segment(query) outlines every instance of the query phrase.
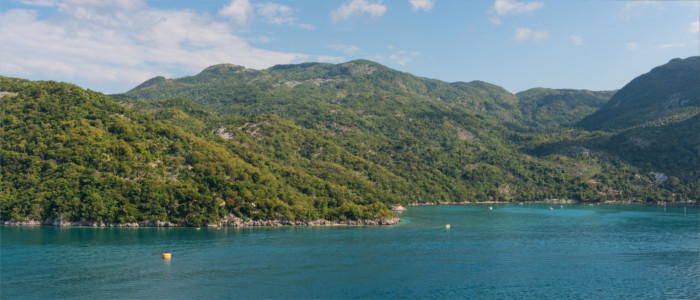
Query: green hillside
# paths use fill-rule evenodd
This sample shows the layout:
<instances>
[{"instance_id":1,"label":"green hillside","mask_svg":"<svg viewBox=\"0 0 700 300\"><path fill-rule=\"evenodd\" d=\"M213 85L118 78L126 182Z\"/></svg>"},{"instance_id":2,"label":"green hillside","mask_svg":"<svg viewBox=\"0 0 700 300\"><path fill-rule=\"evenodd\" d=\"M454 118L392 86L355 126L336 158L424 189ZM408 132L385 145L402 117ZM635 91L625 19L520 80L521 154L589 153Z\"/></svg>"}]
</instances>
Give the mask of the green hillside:
<instances>
[{"instance_id":1,"label":"green hillside","mask_svg":"<svg viewBox=\"0 0 700 300\"><path fill-rule=\"evenodd\" d=\"M516 94L519 100L519 108L523 116L523 122L533 128L551 128L561 126L572 126L599 109L610 99L615 92L613 91L598 91L559 89L533 88Z\"/></svg>"},{"instance_id":2,"label":"green hillside","mask_svg":"<svg viewBox=\"0 0 700 300\"><path fill-rule=\"evenodd\" d=\"M377 63L364 60L358 60L340 64L307 63L296 65L280 65L264 70L254 70L232 65L217 65L207 68L198 75L175 79L153 78L123 95L136 99L154 100L178 97L188 99L223 113L249 115L273 113L292 118L299 122L315 121L318 115L329 115L331 111L343 110L353 112L363 120L365 111L383 113L384 108L399 106L430 103L447 108L457 106L467 108L481 118L514 124L518 114L516 97L500 87L483 82L449 83L420 77L390 69ZM303 123L304 127L313 127L313 124Z\"/></svg>"},{"instance_id":3,"label":"green hillside","mask_svg":"<svg viewBox=\"0 0 700 300\"><path fill-rule=\"evenodd\" d=\"M64 83L38 82L0 77L3 93L2 101L1 220L32 220L63 219L69 221L96 221L121 223L148 220L194 225L217 222L230 214L243 218L295 220L338 219L372 219L390 216L386 203L398 202L397 197L367 181L362 176L338 167L336 175L344 175L343 180L330 181L323 179L324 175L298 169L286 163L282 164L252 149L262 148L252 138L228 142L218 136L197 131L210 125L193 117L205 119L215 115L186 100L160 103L154 107L170 106L174 108L149 108L150 114L130 109L135 104L122 101L121 105L111 98ZM242 138L246 135L234 126L225 131ZM263 122L259 118L243 119L238 123ZM181 128L174 124L188 124ZM287 128L291 134L296 128ZM327 142L313 140L322 145Z\"/></svg>"},{"instance_id":4,"label":"green hillside","mask_svg":"<svg viewBox=\"0 0 700 300\"><path fill-rule=\"evenodd\" d=\"M607 130L611 131L623 129L659 120L677 113L682 113L686 111L693 111L700 106L700 55L683 59L674 59L663 65L655 68L649 72L636 78L621 89L599 110L582 120L578 125L590 130Z\"/></svg>"},{"instance_id":5,"label":"green hillside","mask_svg":"<svg viewBox=\"0 0 700 300\"><path fill-rule=\"evenodd\" d=\"M277 66L264 70L252 70L233 65L215 65L196 75L177 79L153 78L122 95L106 96L69 84L0 77L1 110L0 220L54 220L119 223L149 220L191 225L212 224L231 218L290 221L379 219L394 216L388 209L392 204L497 201L527 201L562 198L584 201L630 200L645 201L683 201L700 198L698 156L698 109L687 106L650 122L613 132L590 131L572 126L606 101L612 92L534 89L513 95L500 87L480 81L449 83L399 72L372 62L359 60L337 65L314 63ZM669 75L666 85L675 86L685 79Z\"/></svg>"},{"instance_id":6,"label":"green hillside","mask_svg":"<svg viewBox=\"0 0 700 300\"><path fill-rule=\"evenodd\" d=\"M196 76L168 80L145 89L135 88L124 96L144 100L156 100L158 95L187 98L223 114L241 115L276 114L307 129L328 133L329 138L350 152L382 167L406 181L415 190L393 190L400 198L410 202L438 202L504 200L535 200L556 197L568 197L583 200L608 200L617 188L634 186L629 199L655 199L656 188L666 189L650 180L646 165L630 162L610 149L614 144L584 139L590 133L560 128L572 125L605 103L613 92L536 89L513 95L502 88L485 82L447 83L392 70L372 62L360 60L336 65L315 63L278 66L263 70L249 70L238 66L220 65L211 67ZM609 174L621 172L625 177L614 178L605 186L590 183ZM557 149L552 154L541 149ZM566 147L556 148L564 142Z\"/></svg>"},{"instance_id":7,"label":"green hillside","mask_svg":"<svg viewBox=\"0 0 700 300\"><path fill-rule=\"evenodd\" d=\"M669 117L615 133L608 138L596 142L592 146L618 157L630 164L651 172L664 173L675 182L688 186L698 186L700 175L700 108L673 115Z\"/></svg>"}]
</instances>

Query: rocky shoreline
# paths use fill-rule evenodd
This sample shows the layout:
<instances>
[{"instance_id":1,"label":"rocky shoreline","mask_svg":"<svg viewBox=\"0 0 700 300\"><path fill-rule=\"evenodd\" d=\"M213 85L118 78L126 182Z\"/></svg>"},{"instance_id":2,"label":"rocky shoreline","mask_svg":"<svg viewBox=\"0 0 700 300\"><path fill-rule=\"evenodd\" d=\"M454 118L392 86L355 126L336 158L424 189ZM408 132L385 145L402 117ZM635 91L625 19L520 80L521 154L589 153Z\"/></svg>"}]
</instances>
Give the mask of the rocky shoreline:
<instances>
[{"instance_id":1,"label":"rocky shoreline","mask_svg":"<svg viewBox=\"0 0 700 300\"><path fill-rule=\"evenodd\" d=\"M525 203L533 203L578 204L608 204L631 205L665 206L663 205L678 207L696 207L699 205L698 201L693 200L685 201L671 201L665 202L661 201L657 202L648 202L633 200L610 200L602 202L593 202L581 201L570 199L543 199L545 200L529 201L521 201ZM413 202L406 205L410 207L421 206L454 205L465 205L488 204L504 204L521 203L517 201L508 202L506 201L487 201L477 202L461 201L459 202L442 202L420 203Z\"/></svg>"},{"instance_id":2,"label":"rocky shoreline","mask_svg":"<svg viewBox=\"0 0 700 300\"><path fill-rule=\"evenodd\" d=\"M181 223L177 223L157 221L144 221L129 223L111 223L99 221L83 221L73 222L60 219L49 219L41 221L33 220L24 220L20 221L8 220L9 221L0 220L0 224L5 225L28 226L45 226L68 227L74 226L91 227L252 227L275 226L352 226L375 225L393 225L402 221L397 217L384 219L344 220L329 220L321 219L310 221L282 220L245 220L235 217L228 217L217 223L200 225Z\"/></svg>"},{"instance_id":3,"label":"rocky shoreline","mask_svg":"<svg viewBox=\"0 0 700 300\"><path fill-rule=\"evenodd\" d=\"M427 206L448 205L464 205L485 204L501 204L514 203L516 202L498 201L483 201L479 202L461 201L457 201L455 202L437 202L423 203L415 202L409 203L406 205L410 207L421 206Z\"/></svg>"}]
</instances>

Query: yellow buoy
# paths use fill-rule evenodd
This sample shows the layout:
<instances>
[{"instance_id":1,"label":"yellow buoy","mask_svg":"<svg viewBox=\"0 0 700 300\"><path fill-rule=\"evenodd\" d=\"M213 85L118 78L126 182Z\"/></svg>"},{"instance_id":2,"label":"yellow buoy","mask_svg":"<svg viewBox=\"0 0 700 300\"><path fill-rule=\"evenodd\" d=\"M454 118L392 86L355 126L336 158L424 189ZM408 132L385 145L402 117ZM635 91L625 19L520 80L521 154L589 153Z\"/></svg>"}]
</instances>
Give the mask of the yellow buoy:
<instances>
[{"instance_id":1,"label":"yellow buoy","mask_svg":"<svg viewBox=\"0 0 700 300\"><path fill-rule=\"evenodd\" d=\"M162 256L162 258L166 260L170 260L171 258L171 253L163 253Z\"/></svg>"}]
</instances>

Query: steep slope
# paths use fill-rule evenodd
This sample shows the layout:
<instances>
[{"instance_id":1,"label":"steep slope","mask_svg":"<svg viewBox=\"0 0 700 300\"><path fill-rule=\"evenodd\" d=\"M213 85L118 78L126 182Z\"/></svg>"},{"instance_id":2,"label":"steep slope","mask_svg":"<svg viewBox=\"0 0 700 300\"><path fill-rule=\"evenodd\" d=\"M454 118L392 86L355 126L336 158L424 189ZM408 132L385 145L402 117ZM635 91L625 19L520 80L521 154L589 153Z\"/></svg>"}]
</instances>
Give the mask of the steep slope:
<instances>
[{"instance_id":1,"label":"steep slope","mask_svg":"<svg viewBox=\"0 0 700 300\"><path fill-rule=\"evenodd\" d=\"M278 66L262 71L245 70L227 65L212 66L196 76L170 80L144 90L133 90L125 95L141 99L156 100L158 95L188 98L221 113L248 116L260 114L274 114L290 119L305 128L330 134L336 143L353 154L383 167L407 182L412 189L391 189L402 198L417 202L479 201L520 197L545 197L545 189L538 182L548 180L556 170L547 162L528 160L515 150L509 138L517 138L500 123L513 124L518 114L516 97L499 87L481 82L450 84L395 71L369 61L355 61L339 65L309 64ZM219 75L210 77L211 72Z\"/></svg>"},{"instance_id":2,"label":"steep slope","mask_svg":"<svg viewBox=\"0 0 700 300\"><path fill-rule=\"evenodd\" d=\"M0 176L2 187L0 192L1 220L56 220L115 223L136 222L147 220L195 225L218 222L230 215L251 219L314 220L321 217L331 220L386 218L391 215L386 204L399 201L385 189L367 180L360 174L336 166L337 174L345 176L339 179L280 163L262 153L249 150L262 147L250 138L244 143L229 142L218 135L197 131L210 127L206 120L218 116L186 100L172 100L150 106L149 114L128 108L135 105L121 98L122 106L109 97L68 84L51 82L38 82L0 77L2 100ZM234 127L225 129L229 135L246 136L241 130ZM286 130L293 133L302 130L289 125ZM319 137L317 144L330 143ZM183 129L174 124L190 124Z\"/></svg>"},{"instance_id":3,"label":"steep slope","mask_svg":"<svg viewBox=\"0 0 700 300\"><path fill-rule=\"evenodd\" d=\"M196 76L167 80L146 89L134 89L125 95L138 99L152 101L169 97L180 97L190 99L222 115L237 116L254 116L260 114L274 114L328 138L351 155L362 158L395 176L384 181L402 183L391 187L392 193L406 202L439 202L505 200L538 200L555 197L589 200L617 199L614 191L625 190L628 196L637 199L661 199L672 192L654 194L653 189L659 188L638 165L632 165L618 157L588 145L594 139L582 140L588 133L575 130L551 130L545 134L523 125L528 119L520 113L520 99L497 86L478 81L467 83L460 82L451 84L395 71L375 63L361 60L335 65L314 63L278 66L262 71L250 70L231 65L212 66ZM546 108L560 103L581 103L592 106L609 96L606 92L564 91L558 96L541 100ZM266 144L268 156L283 157L300 149L294 143ZM332 160L348 169L354 169L341 160ZM279 140L274 133L269 141ZM608 179L610 173L620 174Z\"/></svg>"},{"instance_id":4,"label":"steep slope","mask_svg":"<svg viewBox=\"0 0 700 300\"><path fill-rule=\"evenodd\" d=\"M370 61L358 60L340 64L307 63L296 65L280 65L264 70L253 70L226 64L211 66L197 75L174 79L153 78L123 95L134 99L151 100L179 97L186 98L221 112L251 115L265 113L276 113L284 117L291 116L298 120L300 114L326 114L330 111L349 106L362 110L371 106L383 105L388 108L418 101L460 106L482 117L495 121L514 124L519 112L512 108L517 107L517 98L502 88L485 82L455 83L451 84L441 81L423 78L394 70Z\"/></svg>"},{"instance_id":5,"label":"steep slope","mask_svg":"<svg viewBox=\"0 0 700 300\"><path fill-rule=\"evenodd\" d=\"M563 89L534 88L516 93L519 101L519 108L522 113L524 123L534 128L549 128L561 126L570 126L577 123L587 116L593 113L602 107L613 95L615 91L595 91Z\"/></svg>"},{"instance_id":6,"label":"steep slope","mask_svg":"<svg viewBox=\"0 0 700 300\"><path fill-rule=\"evenodd\" d=\"M700 108L700 55L683 59L674 59L663 65L655 68L649 72L636 78L621 89L599 110L582 120L579 125L589 130L618 130L654 121L677 113Z\"/></svg>"},{"instance_id":7,"label":"steep slope","mask_svg":"<svg viewBox=\"0 0 700 300\"><path fill-rule=\"evenodd\" d=\"M173 80L157 76L124 95L109 97L68 84L0 77L2 112L0 119L0 220L53 219L125 223L149 220L195 225L219 222L233 216L244 219L301 221L318 219L343 220L388 218L393 214L387 209L391 204L503 200L520 201L565 198L587 201L624 200L660 201L700 199L698 112L696 107L683 107L652 121L609 132L554 125L570 124L577 113L586 111L606 98L607 93L534 89L515 96L497 86L478 81L452 84L402 73L366 60L336 65L314 63L278 66L260 72L233 65L215 65L196 75ZM565 109L573 104L583 108L574 112ZM548 113L538 115L536 107ZM677 90L696 88L684 86Z\"/></svg>"},{"instance_id":8,"label":"steep slope","mask_svg":"<svg viewBox=\"0 0 700 300\"><path fill-rule=\"evenodd\" d=\"M700 112L676 115L618 132L607 138L598 141L591 146L616 156L628 163L648 172L661 173L667 176L671 176L672 182L684 184L686 188L699 185L700 171Z\"/></svg>"},{"instance_id":9,"label":"steep slope","mask_svg":"<svg viewBox=\"0 0 700 300\"><path fill-rule=\"evenodd\" d=\"M499 122L513 129L521 129L521 124L516 120L521 119L521 115L517 108L519 104L519 98L501 87L481 81L473 81L468 83L460 82L450 83L452 87L456 88L464 93L464 95L454 95L456 102L466 107L473 109L489 118Z\"/></svg>"}]
</instances>

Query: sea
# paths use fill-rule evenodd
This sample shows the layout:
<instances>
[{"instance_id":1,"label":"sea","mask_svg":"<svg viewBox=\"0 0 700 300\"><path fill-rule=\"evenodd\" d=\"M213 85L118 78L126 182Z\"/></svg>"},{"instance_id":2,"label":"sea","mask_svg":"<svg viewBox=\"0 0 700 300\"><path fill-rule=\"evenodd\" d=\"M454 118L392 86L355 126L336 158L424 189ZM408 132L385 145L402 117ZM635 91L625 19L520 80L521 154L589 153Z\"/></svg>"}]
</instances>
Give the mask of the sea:
<instances>
[{"instance_id":1,"label":"sea","mask_svg":"<svg viewBox=\"0 0 700 300\"><path fill-rule=\"evenodd\" d=\"M509 204L455 205L411 207L401 214L402 222L393 226L334 227L160 228L118 228L15 226L0 226L0 299L457 299L700 299L700 216L698 208L615 205L513 203ZM163 260L162 253L171 253L171 260Z\"/></svg>"}]
</instances>

